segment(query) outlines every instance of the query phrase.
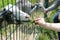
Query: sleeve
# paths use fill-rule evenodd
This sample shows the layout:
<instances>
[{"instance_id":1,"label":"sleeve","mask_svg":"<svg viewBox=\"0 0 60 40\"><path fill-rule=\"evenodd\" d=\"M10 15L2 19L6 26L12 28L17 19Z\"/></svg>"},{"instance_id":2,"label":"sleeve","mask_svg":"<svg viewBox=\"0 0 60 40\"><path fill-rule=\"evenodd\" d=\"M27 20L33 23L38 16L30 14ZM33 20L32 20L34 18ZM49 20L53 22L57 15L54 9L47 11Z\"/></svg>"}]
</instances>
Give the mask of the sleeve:
<instances>
[{"instance_id":1,"label":"sleeve","mask_svg":"<svg viewBox=\"0 0 60 40\"><path fill-rule=\"evenodd\" d=\"M58 6L60 5L60 0L57 0L55 3L50 6L51 7L46 8L46 11L50 11L54 9Z\"/></svg>"}]
</instances>

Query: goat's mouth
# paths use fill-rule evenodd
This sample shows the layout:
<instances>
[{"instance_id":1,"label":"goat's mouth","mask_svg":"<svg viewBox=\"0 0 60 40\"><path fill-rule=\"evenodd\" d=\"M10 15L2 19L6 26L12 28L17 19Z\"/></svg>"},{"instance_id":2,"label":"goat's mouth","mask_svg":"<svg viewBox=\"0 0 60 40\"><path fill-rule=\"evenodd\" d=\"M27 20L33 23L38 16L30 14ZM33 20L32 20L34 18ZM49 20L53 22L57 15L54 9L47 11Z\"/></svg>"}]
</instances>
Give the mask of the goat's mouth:
<instances>
[{"instance_id":1,"label":"goat's mouth","mask_svg":"<svg viewBox=\"0 0 60 40\"><path fill-rule=\"evenodd\" d=\"M34 23L36 21L29 19L31 20L24 21L26 20L20 21L16 21L19 23Z\"/></svg>"},{"instance_id":2,"label":"goat's mouth","mask_svg":"<svg viewBox=\"0 0 60 40\"><path fill-rule=\"evenodd\" d=\"M17 20L17 22L30 22L30 20Z\"/></svg>"}]
</instances>

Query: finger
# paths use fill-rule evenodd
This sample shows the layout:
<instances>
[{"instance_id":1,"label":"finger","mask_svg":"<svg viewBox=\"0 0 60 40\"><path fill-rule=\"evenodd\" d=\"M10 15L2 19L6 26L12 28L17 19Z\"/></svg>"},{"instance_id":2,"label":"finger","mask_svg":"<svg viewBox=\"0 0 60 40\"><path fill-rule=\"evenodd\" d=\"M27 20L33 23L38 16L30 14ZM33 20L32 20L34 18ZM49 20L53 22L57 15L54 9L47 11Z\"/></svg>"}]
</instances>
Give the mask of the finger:
<instances>
[{"instance_id":1,"label":"finger","mask_svg":"<svg viewBox=\"0 0 60 40\"><path fill-rule=\"evenodd\" d=\"M36 21L40 20L42 19L38 18L36 19L34 20Z\"/></svg>"}]
</instances>

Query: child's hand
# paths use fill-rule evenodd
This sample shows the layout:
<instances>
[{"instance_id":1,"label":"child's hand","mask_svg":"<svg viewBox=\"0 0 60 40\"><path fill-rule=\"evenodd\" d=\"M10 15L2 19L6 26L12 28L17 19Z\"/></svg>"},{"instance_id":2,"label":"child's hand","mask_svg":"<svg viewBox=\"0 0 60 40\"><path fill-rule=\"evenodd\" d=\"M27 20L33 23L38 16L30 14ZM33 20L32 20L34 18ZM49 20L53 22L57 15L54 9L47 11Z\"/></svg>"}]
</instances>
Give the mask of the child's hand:
<instances>
[{"instance_id":1,"label":"child's hand","mask_svg":"<svg viewBox=\"0 0 60 40\"><path fill-rule=\"evenodd\" d=\"M39 18L35 19L35 24L42 25L46 24L45 23L45 22L44 18Z\"/></svg>"}]
</instances>

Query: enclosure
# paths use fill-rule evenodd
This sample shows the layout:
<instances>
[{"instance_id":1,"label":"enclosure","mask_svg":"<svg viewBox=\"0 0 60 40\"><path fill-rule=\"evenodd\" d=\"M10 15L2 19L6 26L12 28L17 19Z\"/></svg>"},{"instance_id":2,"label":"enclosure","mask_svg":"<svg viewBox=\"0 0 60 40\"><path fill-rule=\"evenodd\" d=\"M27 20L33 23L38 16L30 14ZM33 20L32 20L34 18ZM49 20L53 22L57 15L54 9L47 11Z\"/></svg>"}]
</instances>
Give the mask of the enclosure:
<instances>
[{"instance_id":1,"label":"enclosure","mask_svg":"<svg viewBox=\"0 0 60 40\"><path fill-rule=\"evenodd\" d=\"M32 22L36 18L38 18L38 17L44 17L45 15L43 14L43 12L41 11L41 9L38 8L38 9L34 9L33 12L31 12L31 14L28 14L29 13L29 11L31 11L32 9L31 10L26 10L28 15L30 16L31 21L28 22L21 22L17 20L16 23L15 20L12 19L10 20L10 18L11 16L9 17L10 14L7 15L4 15L4 16L3 15L1 16L1 14L0 14L0 19L2 20L0 21L0 40L58 40L58 35L57 35L57 32L51 30L44 29L40 27L40 25L35 25L35 23ZM0 13L2 12L6 14L6 13L9 13L10 11L9 10L10 10L10 8L13 8L11 9L11 13L15 13L15 11L17 11L17 8L16 7L18 7L19 6L19 8L18 8L19 10L23 10L23 12L25 12L25 9L27 9L30 8L30 6L26 8L24 7L25 9L23 9L23 7L20 8L20 6L23 6L20 3L22 3L21 0L19 1L19 0L0 0L0 9L1 10ZM26 3L27 6L29 2L32 2L30 4L36 4L36 3L42 2L45 3L44 6L47 8L49 6L56 0L26 0L29 1L28 3ZM48 12L51 13L47 17L45 17L45 19L47 22L53 22L52 18L53 19L53 17L56 11L56 10L53 10L52 12ZM9 5L8 8L6 8L7 10L6 11L8 11L8 12L2 11L3 9L5 10L4 8L8 5L10 4L12 4L12 7L9 8ZM16 16L22 14L19 12L19 14L18 14L18 12L16 12ZM23 1L24 3L23 5L25 6L25 0ZM13 7L15 7L16 9L14 9ZM18 19L18 17L15 18ZM3 19L1 19L2 17ZM12 22L11 20L13 20ZM33 7L33 8L35 8ZM52 13L54 13L52 14ZM13 16L12 17L13 18ZM24 16L22 18L23 18ZM6 21L6 20L8 20ZM1 22L1 21L3 21ZM19 4L19 5L18 4ZM15 6L16 6L16 7ZM22 9L21 8L22 8ZM15 11L14 11L15 10ZM14 11L14 12L13 11ZM7 18L6 17L7 17ZM9 18L8 17L9 17ZM6 19L5 18L6 18ZM20 18L19 18L20 19ZM18 22L17 21L18 21ZM13 22L13 23L12 23ZM15 22L15 23L14 22Z\"/></svg>"}]
</instances>

